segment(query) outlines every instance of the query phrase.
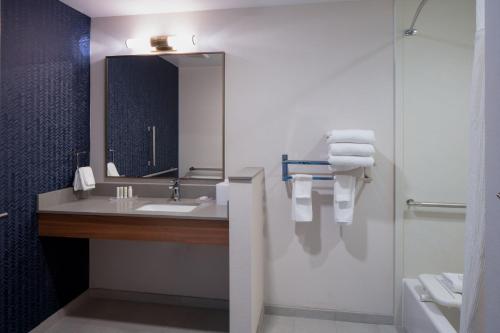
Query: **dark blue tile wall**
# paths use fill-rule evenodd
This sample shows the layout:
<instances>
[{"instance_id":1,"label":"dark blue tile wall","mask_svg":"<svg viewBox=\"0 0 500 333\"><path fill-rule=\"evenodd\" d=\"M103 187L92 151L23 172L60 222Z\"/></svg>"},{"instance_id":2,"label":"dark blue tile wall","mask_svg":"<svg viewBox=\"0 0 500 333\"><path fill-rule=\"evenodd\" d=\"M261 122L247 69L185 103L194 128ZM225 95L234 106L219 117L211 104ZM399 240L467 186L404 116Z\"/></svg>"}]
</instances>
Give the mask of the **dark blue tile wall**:
<instances>
[{"instance_id":1,"label":"dark blue tile wall","mask_svg":"<svg viewBox=\"0 0 500 333\"><path fill-rule=\"evenodd\" d=\"M10 217L0 220L0 332L27 332L63 305L88 288L88 240L42 239L38 237L36 213L36 194L71 186L75 164L72 152L76 150L89 150L89 54L90 18L55 0L1 0L1 35L0 73L1 77L0 112L0 211L8 211Z\"/></svg>"},{"instance_id":2,"label":"dark blue tile wall","mask_svg":"<svg viewBox=\"0 0 500 333\"><path fill-rule=\"evenodd\" d=\"M158 56L119 56L107 58L107 80L108 84L107 103L107 137L108 147L114 150L115 163L120 174L128 176L142 176L178 166L178 68L165 60ZM148 166L151 152L150 137L147 130L148 126L156 126L156 166ZM167 176L177 176L176 172Z\"/></svg>"}]
</instances>

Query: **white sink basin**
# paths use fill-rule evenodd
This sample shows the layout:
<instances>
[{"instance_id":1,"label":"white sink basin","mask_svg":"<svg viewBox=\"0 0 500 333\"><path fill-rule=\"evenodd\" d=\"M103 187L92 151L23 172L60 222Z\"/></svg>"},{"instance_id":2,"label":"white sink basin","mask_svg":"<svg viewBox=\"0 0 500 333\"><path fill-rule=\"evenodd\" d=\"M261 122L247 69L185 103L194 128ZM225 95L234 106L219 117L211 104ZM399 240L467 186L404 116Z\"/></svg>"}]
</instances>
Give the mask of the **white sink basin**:
<instances>
[{"instance_id":1,"label":"white sink basin","mask_svg":"<svg viewBox=\"0 0 500 333\"><path fill-rule=\"evenodd\" d=\"M184 213L187 213L192 211L198 206L194 205L171 204L146 204L136 209L137 211L160 212Z\"/></svg>"}]
</instances>

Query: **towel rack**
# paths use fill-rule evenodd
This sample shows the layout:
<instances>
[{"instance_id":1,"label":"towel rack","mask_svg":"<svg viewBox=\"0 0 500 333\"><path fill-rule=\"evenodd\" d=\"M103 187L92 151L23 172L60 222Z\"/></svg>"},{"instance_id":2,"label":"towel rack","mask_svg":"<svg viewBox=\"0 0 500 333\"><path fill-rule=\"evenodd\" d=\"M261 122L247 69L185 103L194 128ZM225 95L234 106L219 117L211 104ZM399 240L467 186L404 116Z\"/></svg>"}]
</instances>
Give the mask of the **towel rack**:
<instances>
[{"instance_id":1,"label":"towel rack","mask_svg":"<svg viewBox=\"0 0 500 333\"><path fill-rule=\"evenodd\" d=\"M433 202L420 202L416 201L413 199L408 199L406 202L408 206L413 207L422 207L443 208L467 208L466 204L460 203L453 203Z\"/></svg>"},{"instance_id":2,"label":"towel rack","mask_svg":"<svg viewBox=\"0 0 500 333\"><path fill-rule=\"evenodd\" d=\"M108 153L108 160L113 163L115 163L115 150L110 148L111 149L108 149L109 154ZM109 158L109 156L110 154L111 158Z\"/></svg>"},{"instance_id":3,"label":"towel rack","mask_svg":"<svg viewBox=\"0 0 500 333\"><path fill-rule=\"evenodd\" d=\"M77 168L80 168L80 155L82 154L86 154L89 152L85 151L78 151L80 152L75 152L74 155L76 156Z\"/></svg>"},{"instance_id":4,"label":"towel rack","mask_svg":"<svg viewBox=\"0 0 500 333\"><path fill-rule=\"evenodd\" d=\"M287 154L282 154L282 181L288 181L292 179L292 177L289 173L289 164L296 165L329 165L331 164L327 161L301 160L289 160ZM312 180L335 180L335 175L329 176L314 176L313 174ZM364 168L363 177L363 181L367 183L372 181L371 177L367 176L365 168Z\"/></svg>"}]
</instances>

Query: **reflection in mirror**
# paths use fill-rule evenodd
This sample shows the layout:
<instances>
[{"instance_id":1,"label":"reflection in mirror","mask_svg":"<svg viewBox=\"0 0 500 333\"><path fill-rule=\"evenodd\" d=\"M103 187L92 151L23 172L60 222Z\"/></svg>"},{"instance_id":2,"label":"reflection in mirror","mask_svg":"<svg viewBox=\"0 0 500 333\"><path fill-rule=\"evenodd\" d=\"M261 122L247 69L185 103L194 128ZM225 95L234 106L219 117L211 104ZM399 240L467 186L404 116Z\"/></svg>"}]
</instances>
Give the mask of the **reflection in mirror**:
<instances>
[{"instance_id":1,"label":"reflection in mirror","mask_svg":"<svg viewBox=\"0 0 500 333\"><path fill-rule=\"evenodd\" d=\"M224 127L224 53L194 53L192 54L172 54L137 56L115 56L106 58L107 75L106 154L106 169L108 177L142 177L149 178L166 177L200 179L223 179L224 150L223 145Z\"/></svg>"}]
</instances>

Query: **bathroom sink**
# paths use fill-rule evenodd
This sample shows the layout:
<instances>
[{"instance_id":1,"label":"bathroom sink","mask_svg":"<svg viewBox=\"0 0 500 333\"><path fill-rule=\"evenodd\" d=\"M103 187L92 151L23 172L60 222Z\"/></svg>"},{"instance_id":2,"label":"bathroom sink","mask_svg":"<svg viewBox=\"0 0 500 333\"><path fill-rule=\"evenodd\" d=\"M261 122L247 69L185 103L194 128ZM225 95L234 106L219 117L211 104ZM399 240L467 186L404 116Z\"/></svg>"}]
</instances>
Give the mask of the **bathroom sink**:
<instances>
[{"instance_id":1,"label":"bathroom sink","mask_svg":"<svg viewBox=\"0 0 500 333\"><path fill-rule=\"evenodd\" d=\"M198 207L196 205L174 204L146 204L136 209L137 211L160 212L184 213L187 213L193 211L193 210Z\"/></svg>"}]
</instances>

